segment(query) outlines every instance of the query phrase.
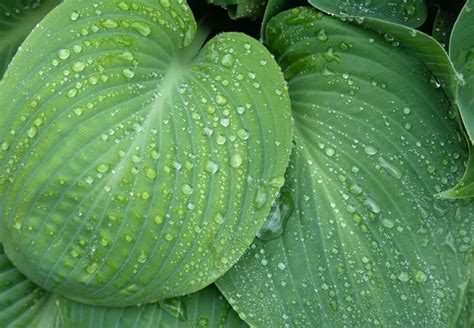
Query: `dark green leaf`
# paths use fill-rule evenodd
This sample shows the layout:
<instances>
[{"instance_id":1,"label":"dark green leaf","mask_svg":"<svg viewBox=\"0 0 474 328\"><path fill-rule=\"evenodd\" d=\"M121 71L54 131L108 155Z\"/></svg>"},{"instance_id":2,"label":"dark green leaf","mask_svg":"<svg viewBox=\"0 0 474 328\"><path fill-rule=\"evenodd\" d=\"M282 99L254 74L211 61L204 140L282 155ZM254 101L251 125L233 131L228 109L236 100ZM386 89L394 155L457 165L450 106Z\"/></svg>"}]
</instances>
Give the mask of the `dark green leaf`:
<instances>
[{"instance_id":1,"label":"dark green leaf","mask_svg":"<svg viewBox=\"0 0 474 328\"><path fill-rule=\"evenodd\" d=\"M7 328L40 327L60 327L60 318L58 315L58 310L55 304L55 297L38 287L29 280L14 267L5 254L2 246L0 243L0 326Z\"/></svg>"},{"instance_id":2,"label":"dark green leaf","mask_svg":"<svg viewBox=\"0 0 474 328\"><path fill-rule=\"evenodd\" d=\"M260 234L275 231L275 239L257 240L239 262L218 281L218 286L239 314L251 325L267 327L347 327L398 326L445 327L455 325L468 283L473 231L474 207L472 201L448 201L435 198L435 194L457 181L463 169L463 162L467 156L455 116L449 116L450 102L444 91L432 82L432 71L410 49L370 30L349 24L306 8L298 8L278 15L269 22L265 39L269 48L276 56L288 80L295 125L294 147L281 202L293 204L294 210L287 219L283 210L281 220L269 219L284 224L283 234L278 238L278 229L266 227Z\"/></svg>"},{"instance_id":3,"label":"dark green leaf","mask_svg":"<svg viewBox=\"0 0 474 328\"><path fill-rule=\"evenodd\" d=\"M199 32L191 46L196 27L192 14L184 0L142 0L131 3L118 0L97 3L77 0L68 0L57 7L28 38L8 69L0 87L0 194L1 236L6 252L18 269L43 288L85 303L118 307L152 302L197 291L213 282L233 265L249 246L269 211L282 183L291 145L290 102L282 74L272 55L257 41L241 33L224 33L215 37L199 50L205 35Z\"/></svg>"},{"instance_id":4,"label":"dark green leaf","mask_svg":"<svg viewBox=\"0 0 474 328\"><path fill-rule=\"evenodd\" d=\"M441 44L448 50L450 35L456 19L455 15L445 10L439 6L437 6L437 12L433 26L432 36Z\"/></svg>"},{"instance_id":5,"label":"dark green leaf","mask_svg":"<svg viewBox=\"0 0 474 328\"><path fill-rule=\"evenodd\" d=\"M219 5L227 9L230 17L234 19L247 18L256 19L262 16L265 8L266 0L207 0L209 4Z\"/></svg>"},{"instance_id":6,"label":"dark green leaf","mask_svg":"<svg viewBox=\"0 0 474 328\"><path fill-rule=\"evenodd\" d=\"M370 17L377 18L413 27L418 27L422 25L426 19L427 15L427 8L424 0L398 0L394 1L378 0L309 0L310 4L323 11L338 16L351 16Z\"/></svg>"},{"instance_id":7,"label":"dark green leaf","mask_svg":"<svg viewBox=\"0 0 474 328\"><path fill-rule=\"evenodd\" d=\"M15 54L19 46L40 20L56 6L62 1L60 0L3 0L0 4L0 79L1 79L10 61Z\"/></svg>"}]
</instances>

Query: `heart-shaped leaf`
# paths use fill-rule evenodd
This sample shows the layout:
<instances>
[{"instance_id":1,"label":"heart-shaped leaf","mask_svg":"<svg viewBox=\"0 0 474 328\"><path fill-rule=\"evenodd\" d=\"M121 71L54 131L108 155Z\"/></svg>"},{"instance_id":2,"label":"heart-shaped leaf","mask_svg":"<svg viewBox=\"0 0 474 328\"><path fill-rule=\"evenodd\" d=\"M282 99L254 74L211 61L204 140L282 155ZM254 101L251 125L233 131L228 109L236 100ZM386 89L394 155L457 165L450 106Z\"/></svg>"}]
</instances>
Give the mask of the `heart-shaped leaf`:
<instances>
[{"instance_id":1,"label":"heart-shaped leaf","mask_svg":"<svg viewBox=\"0 0 474 328\"><path fill-rule=\"evenodd\" d=\"M62 1L60 0L31 0L27 1L13 0L3 0L0 6L0 79L1 79L10 61L16 52L20 44L43 17Z\"/></svg>"},{"instance_id":2,"label":"heart-shaped leaf","mask_svg":"<svg viewBox=\"0 0 474 328\"><path fill-rule=\"evenodd\" d=\"M467 155L454 113L449 114L449 99L442 89L432 83L433 73L409 48L362 26L351 25L308 8L296 8L278 15L268 23L265 40L281 65L288 80L295 125L294 148L282 193L257 240L239 262L217 282L218 286L232 305L249 324L262 327L423 326L445 327L454 324L460 311L468 280L474 205L469 201L448 201L435 198L435 194L458 179Z\"/></svg>"},{"instance_id":3,"label":"heart-shaped leaf","mask_svg":"<svg viewBox=\"0 0 474 328\"><path fill-rule=\"evenodd\" d=\"M378 0L309 0L309 3L320 10L338 16L350 16L371 17L378 18L413 27L417 27L422 25L426 19L427 15L427 8L424 0L398 0L394 1Z\"/></svg>"},{"instance_id":4,"label":"heart-shaped leaf","mask_svg":"<svg viewBox=\"0 0 474 328\"><path fill-rule=\"evenodd\" d=\"M239 33L220 34L211 40L199 52L199 35L190 47L195 31L194 17L184 0L109 1L98 3L70 0L54 9L28 38L6 72L0 97L0 188L1 236L7 254L18 269L43 288L85 303L110 306L127 306L187 294L209 285L232 266L250 244L269 211L283 180L291 143L291 127L289 99L281 71L267 50L256 40Z\"/></svg>"}]
</instances>

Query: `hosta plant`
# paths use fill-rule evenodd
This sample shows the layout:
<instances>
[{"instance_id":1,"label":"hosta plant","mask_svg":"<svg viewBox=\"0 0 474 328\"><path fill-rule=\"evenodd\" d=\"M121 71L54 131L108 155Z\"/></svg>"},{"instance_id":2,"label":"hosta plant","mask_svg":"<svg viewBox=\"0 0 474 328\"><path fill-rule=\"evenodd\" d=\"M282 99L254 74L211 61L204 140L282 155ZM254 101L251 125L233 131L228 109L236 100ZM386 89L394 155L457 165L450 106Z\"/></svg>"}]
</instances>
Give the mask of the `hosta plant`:
<instances>
[{"instance_id":1,"label":"hosta plant","mask_svg":"<svg viewBox=\"0 0 474 328\"><path fill-rule=\"evenodd\" d=\"M472 154L474 123L474 1L434 1L220 0L107 0L101 1L7 0L0 4L0 317L1 327L247 327L390 327L399 326L470 327L473 323L472 253L474 225L474 160Z\"/></svg>"}]
</instances>

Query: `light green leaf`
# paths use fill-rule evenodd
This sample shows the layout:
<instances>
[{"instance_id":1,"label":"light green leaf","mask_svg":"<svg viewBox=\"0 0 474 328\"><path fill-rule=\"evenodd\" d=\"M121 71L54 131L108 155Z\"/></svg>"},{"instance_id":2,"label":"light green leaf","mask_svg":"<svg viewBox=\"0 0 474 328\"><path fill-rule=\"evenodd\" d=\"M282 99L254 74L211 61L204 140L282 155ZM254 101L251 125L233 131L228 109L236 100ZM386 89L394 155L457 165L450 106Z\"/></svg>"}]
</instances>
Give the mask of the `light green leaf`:
<instances>
[{"instance_id":1,"label":"light green leaf","mask_svg":"<svg viewBox=\"0 0 474 328\"><path fill-rule=\"evenodd\" d=\"M239 33L219 34L199 50L202 34L188 47L195 35L195 19L184 1L156 0L91 2L68 0L52 11L26 41L8 69L0 87L0 190L1 236L7 253L18 269L43 288L85 303L118 307L152 302L197 291L213 282L233 265L249 246L269 211L283 180L291 145L291 126L289 98L281 71L269 52L256 40Z\"/></svg>"},{"instance_id":2,"label":"light green leaf","mask_svg":"<svg viewBox=\"0 0 474 328\"><path fill-rule=\"evenodd\" d=\"M215 286L210 286L196 293L178 298L170 299L163 302L123 308L110 308L87 305L62 298L60 302L61 315L64 321L64 327L71 328L76 328L141 327L210 327L241 328L248 327L231 308L219 292Z\"/></svg>"},{"instance_id":3,"label":"light green leaf","mask_svg":"<svg viewBox=\"0 0 474 328\"><path fill-rule=\"evenodd\" d=\"M461 77L458 85L457 94L457 102L470 142L470 159L466 168L466 172L460 182L453 188L443 193L442 196L452 198L465 198L474 197L474 162L472 149L472 144L474 141L474 47L474 0L468 0L460 14L455 24L451 36L450 47L450 57Z\"/></svg>"},{"instance_id":4,"label":"light green leaf","mask_svg":"<svg viewBox=\"0 0 474 328\"><path fill-rule=\"evenodd\" d=\"M221 6L227 9L230 17L234 19L248 18L252 19L256 19L260 17L263 13L265 8L266 0L208 0L208 3Z\"/></svg>"},{"instance_id":5,"label":"light green leaf","mask_svg":"<svg viewBox=\"0 0 474 328\"><path fill-rule=\"evenodd\" d=\"M16 269L11 263L5 254L2 246L0 243L0 326L5 328L40 327L60 327L60 318L58 314L58 310L55 306L54 301L55 297L46 292L35 285Z\"/></svg>"},{"instance_id":6,"label":"light green leaf","mask_svg":"<svg viewBox=\"0 0 474 328\"><path fill-rule=\"evenodd\" d=\"M469 277L469 262L472 243L474 208L472 201L448 201L435 198L435 194L459 179L466 155L456 120L448 115L449 100L442 90L431 83L432 75L427 66L408 49L370 30L345 23L308 8L298 8L278 15L269 22L265 39L270 50L274 53L288 80L295 127L294 147L282 195L260 236L236 265L216 283L237 312L251 325L266 327L343 327L401 326L445 327L454 325L459 313ZM284 229L280 236L277 228L280 223Z\"/></svg>"},{"instance_id":7,"label":"light green leaf","mask_svg":"<svg viewBox=\"0 0 474 328\"><path fill-rule=\"evenodd\" d=\"M309 0L309 3L320 10L338 16L351 16L370 17L377 18L413 27L418 27L422 25L426 19L427 15L427 8L424 0L397 0L393 1L379 0Z\"/></svg>"},{"instance_id":8,"label":"light green leaf","mask_svg":"<svg viewBox=\"0 0 474 328\"><path fill-rule=\"evenodd\" d=\"M295 7L301 5L303 5L305 1L301 0L268 0L265 9L261 30L262 35L263 35L266 28L266 25L269 20L276 15L281 12L290 8Z\"/></svg>"},{"instance_id":9,"label":"light green leaf","mask_svg":"<svg viewBox=\"0 0 474 328\"><path fill-rule=\"evenodd\" d=\"M60 0L3 0L0 4L0 79L1 79L10 61L15 54L19 46L31 31L42 18L57 5L62 1Z\"/></svg>"},{"instance_id":10,"label":"light green leaf","mask_svg":"<svg viewBox=\"0 0 474 328\"><path fill-rule=\"evenodd\" d=\"M461 314L460 315L456 324L456 327L461 328L470 328L474 327L474 261L471 259L471 275L468 288L465 297Z\"/></svg>"}]
</instances>

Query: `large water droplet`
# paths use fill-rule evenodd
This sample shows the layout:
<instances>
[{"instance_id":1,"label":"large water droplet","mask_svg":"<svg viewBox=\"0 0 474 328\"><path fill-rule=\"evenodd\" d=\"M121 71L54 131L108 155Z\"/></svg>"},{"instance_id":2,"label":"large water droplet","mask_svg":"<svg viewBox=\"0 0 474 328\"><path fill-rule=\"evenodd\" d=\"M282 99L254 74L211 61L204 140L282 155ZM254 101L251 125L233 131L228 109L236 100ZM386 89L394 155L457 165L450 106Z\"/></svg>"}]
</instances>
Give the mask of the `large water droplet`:
<instances>
[{"instance_id":1,"label":"large water droplet","mask_svg":"<svg viewBox=\"0 0 474 328\"><path fill-rule=\"evenodd\" d=\"M294 205L292 197L289 192L282 192L275 202L264 224L261 228L257 234L258 238L265 241L277 238L283 234L287 220L290 217L294 210Z\"/></svg>"}]
</instances>

